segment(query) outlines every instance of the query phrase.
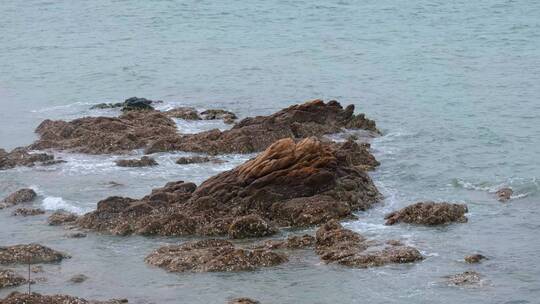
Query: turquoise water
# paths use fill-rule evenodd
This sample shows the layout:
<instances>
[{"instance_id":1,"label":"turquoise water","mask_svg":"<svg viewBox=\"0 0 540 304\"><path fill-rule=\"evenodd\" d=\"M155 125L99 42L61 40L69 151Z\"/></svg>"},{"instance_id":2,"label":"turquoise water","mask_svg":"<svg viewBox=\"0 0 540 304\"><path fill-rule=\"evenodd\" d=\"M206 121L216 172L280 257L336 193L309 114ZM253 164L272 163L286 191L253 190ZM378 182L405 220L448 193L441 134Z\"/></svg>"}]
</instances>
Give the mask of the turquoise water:
<instances>
[{"instance_id":1,"label":"turquoise water","mask_svg":"<svg viewBox=\"0 0 540 304\"><path fill-rule=\"evenodd\" d=\"M294 255L291 263L277 269L239 274L171 275L144 265L142 259L156 246L179 239L117 238L93 235L83 240L65 240L62 229L44 226L45 217L21 219L0 212L0 244L36 241L69 251L75 258L62 264L46 267L47 283L37 284L34 289L43 293L62 292L93 298L126 297L135 303L220 303L233 296L253 296L266 303L537 303L540 295L539 221L540 181L540 1L321 1L248 1L48 1L0 1L0 147L9 149L33 142L33 129L45 118L71 119L85 115L113 115L113 112L88 111L90 104L136 96L165 100L165 106L223 107L245 116L271 113L289 105L314 98L336 99L375 119L385 135L373 141L374 152L383 165L372 176L386 196L384 203L348 226L372 238L399 237L420 248L429 258L415 265L356 270L324 266L309 252ZM203 166L181 167L171 162L175 155L160 155L161 169L117 169L112 166L113 157L92 157L81 155L61 155L70 162L47 169L17 169L0 172L0 196L23 186L34 186L47 207L69 206L81 211L94 209L97 201L112 194L140 196L170 180L181 179L199 181L244 161L250 156L228 155L230 162L220 167ZM382 214L421 199L461 201L470 205L469 224L432 229L405 226L383 227ZM453 288L440 283L442 276L467 270L481 271L486 281L480 288ZM504 205L495 200L493 193L500 186L513 186L516 198ZM479 251L491 258L481 265L470 266L460 262L464 255ZM65 284L70 275L82 272L91 278L82 285ZM128 186L113 189L106 185L106 180L119 180ZM206 128L179 121L180 129ZM0 297L12 291L1 290Z\"/></svg>"}]
</instances>

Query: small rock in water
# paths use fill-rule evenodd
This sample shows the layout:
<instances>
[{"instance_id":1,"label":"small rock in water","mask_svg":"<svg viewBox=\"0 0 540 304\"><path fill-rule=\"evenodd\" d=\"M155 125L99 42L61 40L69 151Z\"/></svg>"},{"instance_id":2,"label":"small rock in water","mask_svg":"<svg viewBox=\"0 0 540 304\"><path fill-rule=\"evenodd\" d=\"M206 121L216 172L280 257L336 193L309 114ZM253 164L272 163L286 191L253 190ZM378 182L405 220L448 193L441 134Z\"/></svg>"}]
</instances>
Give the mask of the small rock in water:
<instances>
[{"instance_id":1,"label":"small rock in water","mask_svg":"<svg viewBox=\"0 0 540 304\"><path fill-rule=\"evenodd\" d=\"M181 157L177 159L176 163L181 165L199 163L211 162L216 163L220 163L225 162L222 160L217 158L213 158L204 156L191 156L187 157Z\"/></svg>"},{"instance_id":2,"label":"small rock in water","mask_svg":"<svg viewBox=\"0 0 540 304\"><path fill-rule=\"evenodd\" d=\"M107 183L108 186L113 187L119 187L124 186L123 184L113 181L111 181Z\"/></svg>"},{"instance_id":3,"label":"small rock in water","mask_svg":"<svg viewBox=\"0 0 540 304\"><path fill-rule=\"evenodd\" d=\"M198 113L196 109L191 107L178 107L171 110L169 110L164 113L168 115L168 116L180 119L189 120L201 120L201 118Z\"/></svg>"},{"instance_id":4,"label":"small rock in water","mask_svg":"<svg viewBox=\"0 0 540 304\"><path fill-rule=\"evenodd\" d=\"M145 98L132 97L125 100L122 110L123 112L132 111L150 110L154 110L154 108L150 105L156 101L149 100Z\"/></svg>"},{"instance_id":5,"label":"small rock in water","mask_svg":"<svg viewBox=\"0 0 540 304\"><path fill-rule=\"evenodd\" d=\"M119 102L117 103L102 103L94 105L90 107L91 111L93 109L104 109L115 108L119 108L124 106L124 102Z\"/></svg>"},{"instance_id":6,"label":"small rock in water","mask_svg":"<svg viewBox=\"0 0 540 304\"><path fill-rule=\"evenodd\" d=\"M55 211L48 219L48 224L52 226L57 226L75 222L78 218L76 214L64 211Z\"/></svg>"},{"instance_id":7,"label":"small rock in water","mask_svg":"<svg viewBox=\"0 0 540 304\"><path fill-rule=\"evenodd\" d=\"M167 246L159 248L146 257L145 261L149 264L163 268L171 272L220 272L243 271L253 270L258 268L279 265L289 260L285 255L267 250L252 250L237 248L230 242L225 240L207 239L207 240L187 242L183 244L174 246Z\"/></svg>"},{"instance_id":8,"label":"small rock in water","mask_svg":"<svg viewBox=\"0 0 540 304\"><path fill-rule=\"evenodd\" d=\"M256 300L248 298L237 298L229 301L228 304L260 304L260 302Z\"/></svg>"},{"instance_id":9,"label":"small rock in water","mask_svg":"<svg viewBox=\"0 0 540 304\"><path fill-rule=\"evenodd\" d=\"M69 281L73 283L81 283L87 280L89 278L85 275L83 274L79 274L72 277L71 277Z\"/></svg>"},{"instance_id":10,"label":"small rock in water","mask_svg":"<svg viewBox=\"0 0 540 304\"><path fill-rule=\"evenodd\" d=\"M152 158L147 156L144 156L140 159L127 159L119 160L115 162L117 166L124 167L138 167L155 166L159 164Z\"/></svg>"},{"instance_id":11,"label":"small rock in water","mask_svg":"<svg viewBox=\"0 0 540 304\"><path fill-rule=\"evenodd\" d=\"M0 269L0 288L12 287L22 285L27 283L28 282L24 277L17 274L11 270L4 270ZM0 303L4 303L2 302L0 301Z\"/></svg>"},{"instance_id":12,"label":"small rock in water","mask_svg":"<svg viewBox=\"0 0 540 304\"><path fill-rule=\"evenodd\" d=\"M21 166L32 167L37 164L46 165L53 164L57 161L54 161L54 156L49 154L43 153L30 153L29 151L30 149L26 147L20 147L14 149L9 153L2 149L0 149L0 170L5 170L13 168L17 166Z\"/></svg>"},{"instance_id":13,"label":"small rock in water","mask_svg":"<svg viewBox=\"0 0 540 304\"><path fill-rule=\"evenodd\" d=\"M221 119L225 121L226 122L235 122L233 121L237 119L237 116L232 112L220 109L211 109L201 112L201 115L203 119L208 120L212 120Z\"/></svg>"},{"instance_id":14,"label":"small rock in water","mask_svg":"<svg viewBox=\"0 0 540 304\"><path fill-rule=\"evenodd\" d=\"M500 188L496 193L498 200L502 202L506 202L506 201L510 200L513 193L513 190L510 188Z\"/></svg>"},{"instance_id":15,"label":"small rock in water","mask_svg":"<svg viewBox=\"0 0 540 304\"><path fill-rule=\"evenodd\" d=\"M465 272L453 275L445 276L446 279L448 284L457 286L472 285L476 285L480 283L481 281L481 276L479 273L472 271L465 271Z\"/></svg>"},{"instance_id":16,"label":"small rock in water","mask_svg":"<svg viewBox=\"0 0 540 304\"><path fill-rule=\"evenodd\" d=\"M466 223L467 219L464 214L468 212L467 206L463 204L440 203L430 202L420 202L406 207L400 210L390 213L385 216L386 221L385 225L392 225L400 222L431 226L432 225L440 225L455 222Z\"/></svg>"},{"instance_id":17,"label":"small rock in water","mask_svg":"<svg viewBox=\"0 0 540 304\"><path fill-rule=\"evenodd\" d=\"M228 230L228 234L230 238L237 239L256 237L262 237L272 235L279 231L258 215L252 214L236 218L234 221L233 221Z\"/></svg>"},{"instance_id":18,"label":"small rock in water","mask_svg":"<svg viewBox=\"0 0 540 304\"><path fill-rule=\"evenodd\" d=\"M35 191L29 188L23 188L11 194L0 202L0 209L1 209L12 206L22 203L30 202L35 199L37 195Z\"/></svg>"},{"instance_id":19,"label":"small rock in water","mask_svg":"<svg viewBox=\"0 0 540 304\"><path fill-rule=\"evenodd\" d=\"M463 259L468 263L478 263L482 260L486 259L488 258L480 254L475 254L473 255L467 256Z\"/></svg>"},{"instance_id":20,"label":"small rock in water","mask_svg":"<svg viewBox=\"0 0 540 304\"><path fill-rule=\"evenodd\" d=\"M80 232L76 232L68 234L67 233L66 237L71 238L84 238L88 235L87 234Z\"/></svg>"},{"instance_id":21,"label":"small rock in water","mask_svg":"<svg viewBox=\"0 0 540 304\"><path fill-rule=\"evenodd\" d=\"M71 256L44 246L39 244L23 244L21 245L8 246L0 247L0 264L30 264L51 263L58 262Z\"/></svg>"},{"instance_id":22,"label":"small rock in water","mask_svg":"<svg viewBox=\"0 0 540 304\"><path fill-rule=\"evenodd\" d=\"M18 208L12 212L12 215L15 216L33 216L38 215L45 214L45 211L41 209L37 208Z\"/></svg>"}]
</instances>

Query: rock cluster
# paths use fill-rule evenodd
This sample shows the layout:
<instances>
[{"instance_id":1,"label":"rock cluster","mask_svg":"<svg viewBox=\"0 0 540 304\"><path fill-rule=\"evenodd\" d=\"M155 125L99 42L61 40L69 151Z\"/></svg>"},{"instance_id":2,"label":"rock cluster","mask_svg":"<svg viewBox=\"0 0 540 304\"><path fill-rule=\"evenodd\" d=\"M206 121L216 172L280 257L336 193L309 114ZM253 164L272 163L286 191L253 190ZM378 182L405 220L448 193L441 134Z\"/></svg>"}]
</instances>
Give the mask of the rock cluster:
<instances>
[{"instance_id":1,"label":"rock cluster","mask_svg":"<svg viewBox=\"0 0 540 304\"><path fill-rule=\"evenodd\" d=\"M137 159L125 159L119 160L115 162L117 166L122 167L142 167L153 166L157 166L158 164L153 158L146 156L141 157L143 158Z\"/></svg>"},{"instance_id":2,"label":"rock cluster","mask_svg":"<svg viewBox=\"0 0 540 304\"><path fill-rule=\"evenodd\" d=\"M19 204L33 201L37 196L36 192L33 190L29 188L24 188L18 190L7 197L0 201L0 209L6 208L7 207L14 206Z\"/></svg>"},{"instance_id":3,"label":"rock cluster","mask_svg":"<svg viewBox=\"0 0 540 304\"><path fill-rule=\"evenodd\" d=\"M5 304L71 304L115 304L128 303L128 300L124 299L113 300L105 301L90 301L80 298L70 296L66 295L42 295L38 293L34 293L30 294L25 293L13 292L5 298L0 300L0 303Z\"/></svg>"},{"instance_id":4,"label":"rock cluster","mask_svg":"<svg viewBox=\"0 0 540 304\"><path fill-rule=\"evenodd\" d=\"M15 216L25 216L23 217L29 216L33 216L38 215L45 214L45 212L43 209L35 208L18 208L12 212L12 215Z\"/></svg>"},{"instance_id":5,"label":"rock cluster","mask_svg":"<svg viewBox=\"0 0 540 304\"><path fill-rule=\"evenodd\" d=\"M122 111L139 110L153 110L152 104L160 103L162 101L157 101L151 100L144 98L132 97L127 99L123 102L113 103L102 103L94 105L89 109L101 109L118 108L122 108Z\"/></svg>"},{"instance_id":6,"label":"rock cluster","mask_svg":"<svg viewBox=\"0 0 540 304\"><path fill-rule=\"evenodd\" d=\"M480 283L482 278L482 276L478 273L474 271L465 271L465 272L457 274L451 275L445 277L449 285L461 286L468 285L475 285Z\"/></svg>"},{"instance_id":7,"label":"rock cluster","mask_svg":"<svg viewBox=\"0 0 540 304\"><path fill-rule=\"evenodd\" d=\"M36 165L51 165L59 163L64 161L54 159L54 156L46 153L31 153L29 148L22 147L14 149L10 152L0 149L0 170L4 170L11 169L17 166L21 166L32 167Z\"/></svg>"},{"instance_id":8,"label":"rock cluster","mask_svg":"<svg viewBox=\"0 0 540 304\"><path fill-rule=\"evenodd\" d=\"M458 222L462 223L467 222L467 218L464 214L468 212L467 206L463 204L442 203L430 202L419 202L404 208L398 211L393 212L385 216L386 221L385 225L392 225L400 222L431 226L434 225L440 225L454 222Z\"/></svg>"},{"instance_id":9,"label":"rock cluster","mask_svg":"<svg viewBox=\"0 0 540 304\"><path fill-rule=\"evenodd\" d=\"M422 260L424 258L417 249L409 246L397 245L380 248L371 244L364 237L357 233L344 228L336 221L330 221L319 228L316 233L316 251L323 261L353 267L363 268L386 265L392 263L409 263Z\"/></svg>"},{"instance_id":10,"label":"rock cluster","mask_svg":"<svg viewBox=\"0 0 540 304\"><path fill-rule=\"evenodd\" d=\"M278 265L287 261L287 257L281 254L261 249L252 250L237 248L230 242L223 240L210 239L200 241L188 242L181 245L161 247L150 254L145 260L149 264L163 268L171 272L224 272L253 270L262 267L268 267Z\"/></svg>"},{"instance_id":11,"label":"rock cluster","mask_svg":"<svg viewBox=\"0 0 540 304\"><path fill-rule=\"evenodd\" d=\"M168 116L181 119L188 120L222 120L226 123L232 124L238 117L232 112L220 109L212 109L206 110L200 113L196 109L192 107L178 107L173 109L172 109L165 112Z\"/></svg>"},{"instance_id":12,"label":"rock cluster","mask_svg":"<svg viewBox=\"0 0 540 304\"><path fill-rule=\"evenodd\" d=\"M21 285L27 283L27 280L23 277L17 274L11 270L4 270L0 269L0 288L12 287Z\"/></svg>"},{"instance_id":13,"label":"rock cluster","mask_svg":"<svg viewBox=\"0 0 540 304\"><path fill-rule=\"evenodd\" d=\"M63 253L38 244L22 244L24 245L4 246L0 247L0 264L31 264L50 263L59 262L64 259L70 257Z\"/></svg>"},{"instance_id":14,"label":"rock cluster","mask_svg":"<svg viewBox=\"0 0 540 304\"><path fill-rule=\"evenodd\" d=\"M191 183L177 182L168 184L163 188L156 189L149 195L139 200L117 197L110 197L98 203L97 210L84 215L77 222L81 227L118 234L169 235L230 235L234 237L245 237L271 235L274 226L280 227L284 226L301 227L320 224L332 219L351 218L353 210L364 210L370 207L380 199L380 194L367 173L362 169L363 159L356 156L359 145L349 142L339 145L322 142L315 138L308 138L299 142L289 139L279 140L255 158L232 170L221 173L207 180L198 187Z\"/></svg>"}]
</instances>

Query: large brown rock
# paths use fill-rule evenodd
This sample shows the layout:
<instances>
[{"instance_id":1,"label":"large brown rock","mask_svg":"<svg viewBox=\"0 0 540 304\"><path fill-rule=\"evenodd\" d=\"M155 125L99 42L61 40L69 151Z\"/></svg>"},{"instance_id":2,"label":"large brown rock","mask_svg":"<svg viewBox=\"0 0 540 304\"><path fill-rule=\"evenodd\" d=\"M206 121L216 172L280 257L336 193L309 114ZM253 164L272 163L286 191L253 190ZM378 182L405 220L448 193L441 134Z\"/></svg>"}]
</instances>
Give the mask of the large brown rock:
<instances>
[{"instance_id":1,"label":"large brown rock","mask_svg":"<svg viewBox=\"0 0 540 304\"><path fill-rule=\"evenodd\" d=\"M11 270L4 270L0 269L0 288L12 287L21 285L27 283L27 279L17 274Z\"/></svg>"},{"instance_id":2,"label":"large brown rock","mask_svg":"<svg viewBox=\"0 0 540 304\"><path fill-rule=\"evenodd\" d=\"M36 132L40 135L40 139L30 146L33 149L54 149L93 154L125 153L135 149L144 148L151 142L164 137L173 136L177 134L176 124L166 115L159 111L129 111L118 117L87 117L76 119L70 122L45 120L37 127Z\"/></svg>"},{"instance_id":3,"label":"large brown rock","mask_svg":"<svg viewBox=\"0 0 540 304\"><path fill-rule=\"evenodd\" d=\"M160 267L172 272L224 272L253 270L262 267L266 267L278 265L288 261L285 255L265 250L252 250L236 248L230 241L211 239L199 241L188 242L181 245L161 247L150 254L145 260L149 264Z\"/></svg>"},{"instance_id":4,"label":"large brown rock","mask_svg":"<svg viewBox=\"0 0 540 304\"><path fill-rule=\"evenodd\" d=\"M7 197L0 201L0 209L24 203L33 201L37 196L36 192L33 190L29 188L24 188L19 190L18 190Z\"/></svg>"},{"instance_id":5,"label":"large brown rock","mask_svg":"<svg viewBox=\"0 0 540 304\"><path fill-rule=\"evenodd\" d=\"M278 140L285 138L301 139L313 136L320 136L341 131L343 128L362 129L378 133L375 122L366 118L363 114L354 115L354 106L350 105L344 109L336 100L325 103L321 100L314 100L303 104L294 105L269 116L260 116L246 118L234 125L232 129L223 131L216 129L196 134L179 135L161 138L148 147L147 153L179 150L183 151L200 152L213 154L230 153L251 153L264 150Z\"/></svg>"},{"instance_id":6,"label":"large brown rock","mask_svg":"<svg viewBox=\"0 0 540 304\"><path fill-rule=\"evenodd\" d=\"M0 303L5 304L115 304L128 303L128 300L124 299L104 301L89 301L84 299L66 295L43 295L36 293L29 294L25 293L13 292L5 298L0 301Z\"/></svg>"},{"instance_id":7,"label":"large brown rock","mask_svg":"<svg viewBox=\"0 0 540 304\"><path fill-rule=\"evenodd\" d=\"M320 224L332 219L351 218L353 210L364 210L370 207L380 199L380 194L361 164L361 160L352 156L356 154L355 149L363 149L358 145L349 142L342 144L325 143L315 138L308 138L296 143L293 139L281 139L253 159L234 169L217 175L207 180L198 187L191 183L178 182L167 184L164 188L156 189L149 195L139 200L117 197L111 197L98 203L97 210L81 217L77 223L82 227L121 235L132 234L176 236L180 235L206 235L257 236L268 235L271 230L263 227L278 226L302 227ZM250 222L240 219L249 215L257 217L256 225L243 225Z\"/></svg>"},{"instance_id":8,"label":"large brown rock","mask_svg":"<svg viewBox=\"0 0 540 304\"><path fill-rule=\"evenodd\" d=\"M392 225L400 222L431 226L434 225L440 225L454 222L458 222L462 223L467 222L467 218L464 214L468 212L467 206L463 204L442 203L430 202L419 202L404 208L398 211L393 212L385 216L386 221L385 225Z\"/></svg>"},{"instance_id":9,"label":"large brown rock","mask_svg":"<svg viewBox=\"0 0 540 304\"><path fill-rule=\"evenodd\" d=\"M10 152L0 149L0 170L4 170L11 169L17 166L21 166L32 167L36 165L52 165L63 161L54 159L54 156L46 153L31 153L30 149L24 147L20 147L15 149Z\"/></svg>"},{"instance_id":10,"label":"large brown rock","mask_svg":"<svg viewBox=\"0 0 540 304\"><path fill-rule=\"evenodd\" d=\"M399 244L380 246L368 241L361 235L348 229L343 228L340 223L334 220L327 223L320 227L316 233L316 253L327 263L336 263L351 267L363 268L386 265L392 263L409 263L422 260L423 257L418 250L412 247Z\"/></svg>"},{"instance_id":11,"label":"large brown rock","mask_svg":"<svg viewBox=\"0 0 540 304\"><path fill-rule=\"evenodd\" d=\"M38 244L24 244L22 245L6 246L0 247L0 264L31 264L50 263L59 262L64 259L69 257L69 255Z\"/></svg>"}]
</instances>

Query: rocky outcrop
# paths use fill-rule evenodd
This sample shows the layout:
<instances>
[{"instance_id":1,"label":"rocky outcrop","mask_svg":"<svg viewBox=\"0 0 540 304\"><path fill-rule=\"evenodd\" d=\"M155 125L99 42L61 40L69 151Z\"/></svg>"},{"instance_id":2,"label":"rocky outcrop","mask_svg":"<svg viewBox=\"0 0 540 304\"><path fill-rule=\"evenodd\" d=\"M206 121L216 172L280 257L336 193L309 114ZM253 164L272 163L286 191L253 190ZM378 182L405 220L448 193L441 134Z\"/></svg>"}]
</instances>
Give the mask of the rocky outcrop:
<instances>
[{"instance_id":1,"label":"rocky outcrop","mask_svg":"<svg viewBox=\"0 0 540 304\"><path fill-rule=\"evenodd\" d=\"M53 149L92 154L125 153L133 150L147 147L150 142L169 136L176 136L177 132L176 125L169 117L159 111L129 111L118 117L87 117L76 119L70 122L45 120L37 127L36 131L41 138L29 147L33 149Z\"/></svg>"},{"instance_id":2,"label":"rocky outcrop","mask_svg":"<svg viewBox=\"0 0 540 304\"><path fill-rule=\"evenodd\" d=\"M374 246L359 234L350 230L344 228L336 221L330 221L319 228L316 233L316 253L327 263L336 263L342 265L353 267L363 268L386 265L392 263L409 263L422 260L423 257L418 250L412 247L400 245L382 246Z\"/></svg>"},{"instance_id":3,"label":"rocky outcrop","mask_svg":"<svg viewBox=\"0 0 540 304\"><path fill-rule=\"evenodd\" d=\"M115 162L117 166L122 167L142 167L153 166L157 166L158 164L153 158L146 156L144 156L140 159L125 159L119 160Z\"/></svg>"},{"instance_id":4,"label":"rocky outcrop","mask_svg":"<svg viewBox=\"0 0 540 304\"><path fill-rule=\"evenodd\" d=\"M42 295L38 293L34 293L30 294L25 293L13 292L5 298L1 299L0 303L5 304L71 304L115 304L128 303L128 300L124 299L113 300L105 301L90 301L80 298L70 296L66 295Z\"/></svg>"},{"instance_id":5,"label":"rocky outcrop","mask_svg":"<svg viewBox=\"0 0 540 304\"><path fill-rule=\"evenodd\" d=\"M354 106L350 105L344 109L336 100L325 103L321 100L315 100L306 103L289 107L269 116L261 116L246 118L235 125L230 130L222 131L216 129L196 134L188 134L161 138L148 147L146 152L150 153L176 150L181 151L199 152L212 154L231 153L251 153L264 150L276 141L285 138L301 139L313 136L320 136L341 131L343 128L362 129L378 133L375 122L366 118L363 114L354 115Z\"/></svg>"},{"instance_id":6,"label":"rocky outcrop","mask_svg":"<svg viewBox=\"0 0 540 304\"><path fill-rule=\"evenodd\" d=\"M480 283L482 278L482 277L478 272L470 271L465 271L465 272L457 274L451 275L445 277L446 281L449 285L461 286L472 285L476 285Z\"/></svg>"},{"instance_id":7,"label":"rocky outcrop","mask_svg":"<svg viewBox=\"0 0 540 304\"><path fill-rule=\"evenodd\" d=\"M488 258L483 255L479 254L475 254L467 256L464 258L465 262L473 264L474 263L479 263L483 260Z\"/></svg>"},{"instance_id":8,"label":"rocky outcrop","mask_svg":"<svg viewBox=\"0 0 540 304\"><path fill-rule=\"evenodd\" d=\"M19 204L33 201L37 196L36 192L33 190L29 188L25 188L18 190L7 197L0 201L0 209L17 205Z\"/></svg>"},{"instance_id":9,"label":"rocky outcrop","mask_svg":"<svg viewBox=\"0 0 540 304\"><path fill-rule=\"evenodd\" d=\"M178 107L164 112L170 117L187 120L201 120L201 116L200 118L198 111L195 108L191 107Z\"/></svg>"},{"instance_id":10,"label":"rocky outcrop","mask_svg":"<svg viewBox=\"0 0 540 304\"><path fill-rule=\"evenodd\" d=\"M353 143L335 144L322 142L315 138L309 138L296 143L291 139L283 139L277 142L255 158L232 170L221 173L207 180L198 187L191 183L177 182L167 184L164 188L156 189L149 195L139 200L117 197L110 197L98 203L97 210L81 217L77 222L81 227L118 234L166 235L170 236L187 235L246 235L255 236L268 235L269 229L257 230L262 227L279 226L303 227L320 224L332 219L351 218L353 210L364 210L369 208L379 200L380 194L370 178L362 168L362 160L355 157L357 145ZM250 221L240 220L247 215L258 216L255 226L243 225Z\"/></svg>"},{"instance_id":11,"label":"rocky outcrop","mask_svg":"<svg viewBox=\"0 0 540 304\"><path fill-rule=\"evenodd\" d=\"M0 288L12 287L22 285L27 283L29 281L23 277L17 274L11 270L4 270L0 269Z\"/></svg>"},{"instance_id":12,"label":"rocky outcrop","mask_svg":"<svg viewBox=\"0 0 540 304\"><path fill-rule=\"evenodd\" d=\"M18 208L12 212L12 215L15 216L25 216L23 217L29 216L33 216L38 215L45 214L45 211L41 209L37 208Z\"/></svg>"},{"instance_id":13,"label":"rocky outcrop","mask_svg":"<svg viewBox=\"0 0 540 304\"><path fill-rule=\"evenodd\" d=\"M260 302L259 301L248 298L237 298L229 301L228 304L260 304Z\"/></svg>"},{"instance_id":14,"label":"rocky outcrop","mask_svg":"<svg viewBox=\"0 0 540 304\"><path fill-rule=\"evenodd\" d=\"M220 109L212 109L206 110L200 113L196 109L192 107L178 107L173 109L172 109L165 112L168 116L181 119L188 120L222 120L226 123L233 123L238 117L232 112Z\"/></svg>"},{"instance_id":15,"label":"rocky outcrop","mask_svg":"<svg viewBox=\"0 0 540 304\"><path fill-rule=\"evenodd\" d=\"M47 221L49 225L53 226L57 226L62 225L73 223L78 219L77 215L73 213L60 210L61 211L56 211L50 216L49 217Z\"/></svg>"},{"instance_id":16,"label":"rocky outcrop","mask_svg":"<svg viewBox=\"0 0 540 304\"><path fill-rule=\"evenodd\" d=\"M502 202L506 202L506 201L510 200L513 193L513 190L510 188L502 188L495 192L498 200Z\"/></svg>"},{"instance_id":17,"label":"rocky outcrop","mask_svg":"<svg viewBox=\"0 0 540 304\"><path fill-rule=\"evenodd\" d=\"M181 245L161 247L150 254L145 260L149 264L163 268L171 272L219 272L242 271L252 270L263 267L268 267L278 265L288 261L285 255L265 250L252 250L236 248L230 241L212 239L199 241L188 242Z\"/></svg>"},{"instance_id":18,"label":"rocky outcrop","mask_svg":"<svg viewBox=\"0 0 540 304\"><path fill-rule=\"evenodd\" d=\"M50 263L59 262L64 259L70 257L63 253L38 244L29 244L27 245L22 245L6 246L0 247L0 264L31 264Z\"/></svg>"},{"instance_id":19,"label":"rocky outcrop","mask_svg":"<svg viewBox=\"0 0 540 304\"><path fill-rule=\"evenodd\" d=\"M309 248L314 246L316 240L313 236L305 234L301 236L291 236L284 240L268 240L264 242L259 244L255 244L252 248L257 249L266 249L270 250L281 249L304 249Z\"/></svg>"},{"instance_id":20,"label":"rocky outcrop","mask_svg":"<svg viewBox=\"0 0 540 304\"><path fill-rule=\"evenodd\" d=\"M124 111L135 110L151 110L154 108L150 105L162 102L163 101L157 101L151 100L144 98L132 97L127 99L123 102L109 103L101 103L91 106L90 109L103 109L120 108Z\"/></svg>"},{"instance_id":21,"label":"rocky outcrop","mask_svg":"<svg viewBox=\"0 0 540 304\"><path fill-rule=\"evenodd\" d=\"M232 112L220 109L211 109L201 112L201 117L206 120L214 120L219 119L224 121L225 123L232 124L238 117Z\"/></svg>"},{"instance_id":22,"label":"rocky outcrop","mask_svg":"<svg viewBox=\"0 0 540 304\"><path fill-rule=\"evenodd\" d=\"M441 203L431 202L419 202L404 208L398 211L393 212L385 216L386 221L385 225L392 225L400 222L407 223L432 226L433 225L440 225L455 222L463 223L467 222L467 218L464 214L468 212L467 206L463 204Z\"/></svg>"},{"instance_id":23,"label":"rocky outcrop","mask_svg":"<svg viewBox=\"0 0 540 304\"><path fill-rule=\"evenodd\" d=\"M32 167L36 165L40 165L44 166L56 164L64 161L61 160L55 160L53 155L45 153L32 153L28 148L20 147L15 149L10 152L0 149L0 170L4 170L11 169L15 167L20 166Z\"/></svg>"}]
</instances>

